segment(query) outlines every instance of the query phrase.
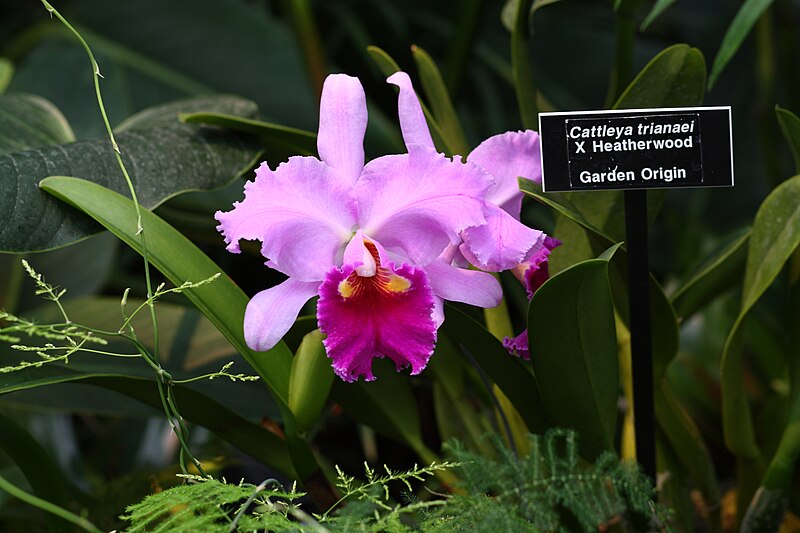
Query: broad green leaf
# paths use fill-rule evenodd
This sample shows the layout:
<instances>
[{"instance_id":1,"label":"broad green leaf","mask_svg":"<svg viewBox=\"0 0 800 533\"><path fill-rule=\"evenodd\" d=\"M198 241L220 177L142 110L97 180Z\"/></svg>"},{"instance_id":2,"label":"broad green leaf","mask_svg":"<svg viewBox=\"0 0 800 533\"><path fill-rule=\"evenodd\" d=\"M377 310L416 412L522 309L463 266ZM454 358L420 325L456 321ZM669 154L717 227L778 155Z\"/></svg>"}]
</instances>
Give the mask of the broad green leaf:
<instances>
[{"instance_id":1,"label":"broad green leaf","mask_svg":"<svg viewBox=\"0 0 800 533\"><path fill-rule=\"evenodd\" d=\"M122 116L128 115L147 105L181 97L219 92L237 94L256 101L268 119L303 127L311 127L316 123L317 106L295 37L288 23L261 6L235 0L176 0L165 3L155 0L143 0L116 5L99 0L86 0L64 7L63 13L80 31L97 55L101 71L106 77L103 88L110 90L105 99L111 111L119 104L124 106ZM36 61L19 67L11 88L41 94L56 103L75 126L73 115L85 115L95 119L97 110L88 87L75 81L90 73L82 50L77 50L73 36L66 33L57 21L47 20L42 16L46 40L30 52L37 56ZM34 90L39 85L45 93Z\"/></svg>"},{"instance_id":2,"label":"broad green leaf","mask_svg":"<svg viewBox=\"0 0 800 533\"><path fill-rule=\"evenodd\" d=\"M238 414L224 407L211 398L184 385L175 385L177 402L182 416L191 422L204 426L221 438L233 444L246 453L292 477L295 473L284 443L279 437L255 423L244 419ZM115 373L80 373L65 367L45 366L0 375L0 395L11 393L16 391L62 383L83 383L103 387L125 395L158 409L162 408L156 385L152 379Z\"/></svg>"},{"instance_id":3,"label":"broad green leaf","mask_svg":"<svg viewBox=\"0 0 800 533\"><path fill-rule=\"evenodd\" d=\"M670 7L674 4L676 0L656 0L652 8L646 17L643 21L640 26L640 31L643 31L654 21Z\"/></svg>"},{"instance_id":4,"label":"broad green leaf","mask_svg":"<svg viewBox=\"0 0 800 533\"><path fill-rule=\"evenodd\" d=\"M258 136L267 153L265 159L271 160L284 159L290 155L316 155L316 134L311 132L237 116L199 111L198 112L181 114L180 121L191 124L204 124L217 126Z\"/></svg>"},{"instance_id":5,"label":"broad green leaf","mask_svg":"<svg viewBox=\"0 0 800 533\"><path fill-rule=\"evenodd\" d=\"M441 127L434 116L428 108L425 103L420 100L420 104L424 114L435 145L438 149L448 154L453 154L457 153L449 144ZM367 48L369 55L384 75L388 77L401 70L397 62L387 53L379 47L370 45Z\"/></svg>"},{"instance_id":6,"label":"broad green leaf","mask_svg":"<svg viewBox=\"0 0 800 533\"><path fill-rule=\"evenodd\" d=\"M14 72L14 66L12 62L6 58L0 57L0 94L4 93L13 76Z\"/></svg>"},{"instance_id":7,"label":"broad green leaf","mask_svg":"<svg viewBox=\"0 0 800 533\"><path fill-rule=\"evenodd\" d=\"M607 449L613 452L617 417L617 405L620 386L613 304L608 275L608 261L597 259L580 263L552 277L539 288L531 300L528 317L528 331L533 367L543 402L555 425L559 427L573 428L582 436L582 449L591 460Z\"/></svg>"},{"instance_id":8,"label":"broad green leaf","mask_svg":"<svg viewBox=\"0 0 800 533\"><path fill-rule=\"evenodd\" d=\"M183 115L214 111L218 114L227 113L228 117L235 119L250 120L258 115L258 107L253 101L233 95L211 95L178 100L147 108L127 118L114 127L114 132L118 134L130 130L140 130L160 126L172 126L181 121Z\"/></svg>"},{"instance_id":9,"label":"broad green leaf","mask_svg":"<svg viewBox=\"0 0 800 533\"><path fill-rule=\"evenodd\" d=\"M248 348L243 336L244 311L249 298L227 276L222 275L215 281L195 289L185 290L184 294L196 305L261 376L277 400L285 406L288 400L288 388L292 356L284 344L280 343L267 353L257 353ZM42 181L41 187L47 192L88 214L139 253L143 252L140 238L137 234L137 221L132 201L110 190L89 181L67 177L51 177ZM221 272L218 266L190 241L155 215L145 210L142 214L142 223L147 241L148 255L150 262L177 286L188 281L200 281Z\"/></svg>"},{"instance_id":10,"label":"broad green leaf","mask_svg":"<svg viewBox=\"0 0 800 533\"><path fill-rule=\"evenodd\" d=\"M650 291L653 338L659 340L653 344L654 376L657 382L677 353L678 343L678 330L676 313L656 279L650 273ZM588 217L610 220L614 217L605 217L595 209L584 209L582 214L577 208L573 200L585 197L577 193L551 193L543 194L539 185L526 180L520 180L521 190L538 201L553 208L560 214L584 228L588 238L588 245L595 253L599 250L623 239L624 235L616 239L590 221ZM627 284L627 251L621 250L616 253L612 262L613 268L609 271L617 311L625 324L629 323L628 317ZM654 211L648 208L648 216ZM648 200L654 200L654 196L650 195ZM589 195L602 193L594 192Z\"/></svg>"},{"instance_id":11,"label":"broad green leaf","mask_svg":"<svg viewBox=\"0 0 800 533\"><path fill-rule=\"evenodd\" d=\"M428 53L420 47L412 46L412 54L418 69L422 88L432 109L433 115L453 154L459 154L465 157L470 151L459 120L451 101L448 89L445 85L444 80L438 68Z\"/></svg>"},{"instance_id":12,"label":"broad green leaf","mask_svg":"<svg viewBox=\"0 0 800 533\"><path fill-rule=\"evenodd\" d=\"M760 17L772 3L772 0L745 0L736 15L723 38L720 48L714 61L709 79L709 89L713 88L719 76L737 51Z\"/></svg>"},{"instance_id":13,"label":"broad green leaf","mask_svg":"<svg viewBox=\"0 0 800 533\"><path fill-rule=\"evenodd\" d=\"M723 350L721 368L723 426L726 444L733 453L742 458L751 459L757 456L759 452L744 383L744 367L741 350L741 325L751 308L772 283L800 242L800 174L789 179L774 189L761 205L756 215L749 243L741 306L738 317L731 330Z\"/></svg>"},{"instance_id":14,"label":"broad green leaf","mask_svg":"<svg viewBox=\"0 0 800 533\"><path fill-rule=\"evenodd\" d=\"M776 106L776 115L782 131L792 153L795 165L795 171L800 173L800 118L789 110Z\"/></svg>"},{"instance_id":15,"label":"broad green leaf","mask_svg":"<svg viewBox=\"0 0 800 533\"><path fill-rule=\"evenodd\" d=\"M22 427L12 419L0 412L0 449L24 474L35 494L44 499L62 506L66 505L70 501L69 490L64 477L57 464L41 445Z\"/></svg>"},{"instance_id":16,"label":"broad green leaf","mask_svg":"<svg viewBox=\"0 0 800 533\"><path fill-rule=\"evenodd\" d=\"M695 482L703 495L704 500L712 511L711 523L719 523L720 508L717 504L720 500L719 487L710 453L704 442L699 430L692 419L681 406L666 380L661 380L655 393L655 412L657 423L663 434L667 438L683 468Z\"/></svg>"},{"instance_id":17,"label":"broad green leaf","mask_svg":"<svg viewBox=\"0 0 800 533\"><path fill-rule=\"evenodd\" d=\"M597 237L594 233L584 230L582 226L560 213L556 212L554 228L552 234L567 245L557 247L551 254L548 259L549 273L553 275L577 263L596 257L601 249L608 244L608 240Z\"/></svg>"},{"instance_id":18,"label":"broad green leaf","mask_svg":"<svg viewBox=\"0 0 800 533\"><path fill-rule=\"evenodd\" d=\"M654 57L633 80L614 105L614 109L630 109L654 107L677 107L696 106L701 104L704 96L706 72L705 63L702 53L697 49L684 44L678 44L667 48Z\"/></svg>"},{"instance_id":19,"label":"broad green leaf","mask_svg":"<svg viewBox=\"0 0 800 533\"><path fill-rule=\"evenodd\" d=\"M542 433L559 422L549 418L546 408L539 395L539 387L534 376L525 362L509 354L500 341L479 323L454 306L447 306L446 319L440 330L448 336L455 343L462 346L467 358L472 357L477 363L481 372L500 388L520 414L531 432Z\"/></svg>"},{"instance_id":20,"label":"broad green leaf","mask_svg":"<svg viewBox=\"0 0 800 533\"><path fill-rule=\"evenodd\" d=\"M676 290L670 299L680 320L684 320L709 303L719 294L738 283L744 272L747 249L746 245L750 236L750 228L735 233L732 239L726 241L723 246L712 252L693 272L690 278Z\"/></svg>"},{"instance_id":21,"label":"broad green leaf","mask_svg":"<svg viewBox=\"0 0 800 533\"><path fill-rule=\"evenodd\" d=\"M789 179L774 189L761 205L754 221L749 245L746 270L743 289L741 314L747 312L773 281L800 241L800 174Z\"/></svg>"},{"instance_id":22,"label":"broad green leaf","mask_svg":"<svg viewBox=\"0 0 800 533\"><path fill-rule=\"evenodd\" d=\"M100 228L86 217L42 193L38 187L39 181L49 175L79 173L94 182L127 194L128 188L120 171L113 150L106 138L7 154L0 158L0 250L14 252L40 251L64 246L97 232ZM182 124L176 120L173 124L136 129L131 128L117 136L118 144L142 205L151 208L182 191L220 188L251 167L259 152L251 138L217 130ZM242 109L243 100L223 96L216 104L221 111ZM255 113L255 104L244 105Z\"/></svg>"},{"instance_id":23,"label":"broad green leaf","mask_svg":"<svg viewBox=\"0 0 800 533\"><path fill-rule=\"evenodd\" d=\"M288 402L289 406L296 418L298 429L302 431L307 431L316 423L328 397L335 376L332 368L330 359L326 356L322 333L317 329L305 336L298 349L293 360L289 385Z\"/></svg>"},{"instance_id":24,"label":"broad green leaf","mask_svg":"<svg viewBox=\"0 0 800 533\"><path fill-rule=\"evenodd\" d=\"M69 143L75 140L74 134L66 120L58 109L48 101L38 96L26 94L13 94L11 95L0 95L0 155L13 153L51 145Z\"/></svg>"},{"instance_id":25,"label":"broad green leaf","mask_svg":"<svg viewBox=\"0 0 800 533\"><path fill-rule=\"evenodd\" d=\"M511 58L513 83L522 124L527 129L538 129L538 109L536 99L536 89L534 84L528 47L528 43L530 36L528 20L528 16L533 0L518 0L511 36Z\"/></svg>"}]
</instances>

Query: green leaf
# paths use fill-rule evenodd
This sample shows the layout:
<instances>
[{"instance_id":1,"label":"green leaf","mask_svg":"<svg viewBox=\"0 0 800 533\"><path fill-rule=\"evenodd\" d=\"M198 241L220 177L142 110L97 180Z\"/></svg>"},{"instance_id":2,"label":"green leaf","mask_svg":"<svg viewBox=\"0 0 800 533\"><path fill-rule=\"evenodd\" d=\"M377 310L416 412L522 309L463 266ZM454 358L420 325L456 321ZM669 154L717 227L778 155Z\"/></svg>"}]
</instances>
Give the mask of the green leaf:
<instances>
[{"instance_id":1,"label":"green leaf","mask_svg":"<svg viewBox=\"0 0 800 533\"><path fill-rule=\"evenodd\" d=\"M257 353L248 348L243 335L244 312L249 298L228 277L223 275L213 282L194 289L189 289L183 292L209 319L259 374L280 403L287 406L289 380L292 356L284 344L280 343L266 353ZM137 220L132 201L110 190L88 181L69 177L51 177L42 181L40 188L88 214L139 253L143 252L140 238L137 232ZM147 240L148 255L150 262L177 286L186 281L200 281L221 272L220 268L189 240L149 211L142 211L142 224Z\"/></svg>"},{"instance_id":2,"label":"green leaf","mask_svg":"<svg viewBox=\"0 0 800 533\"><path fill-rule=\"evenodd\" d=\"M536 379L525 362L509 354L500 341L479 323L457 308L447 305L446 319L440 329L455 343L462 345L467 352L477 363L482 373L498 386L511 402L520 414L531 432L541 433L554 426L539 395L539 387Z\"/></svg>"},{"instance_id":3,"label":"green leaf","mask_svg":"<svg viewBox=\"0 0 800 533\"><path fill-rule=\"evenodd\" d=\"M692 48L684 44L678 44L667 48L654 57L633 80L614 105L614 109L632 109L654 107L677 107L696 106L701 104L704 96L706 71L703 55L697 48Z\"/></svg>"},{"instance_id":4,"label":"green leaf","mask_svg":"<svg viewBox=\"0 0 800 533\"><path fill-rule=\"evenodd\" d=\"M14 66L12 62L6 58L0 57L0 94L4 93L12 78L14 73Z\"/></svg>"},{"instance_id":5,"label":"green leaf","mask_svg":"<svg viewBox=\"0 0 800 533\"><path fill-rule=\"evenodd\" d=\"M190 124L204 124L217 126L258 136L262 144L266 149L265 160L277 160L284 159L290 155L316 155L316 135L312 132L232 115L217 113L201 112L180 114L180 121Z\"/></svg>"},{"instance_id":6,"label":"green leaf","mask_svg":"<svg viewBox=\"0 0 800 533\"><path fill-rule=\"evenodd\" d=\"M513 83L522 124L527 129L538 129L538 107L536 101L536 89L534 84L528 47L528 43L530 36L528 20L528 16L533 0L519 0L514 18L514 22L511 37L511 52L512 74Z\"/></svg>"},{"instance_id":7,"label":"green leaf","mask_svg":"<svg viewBox=\"0 0 800 533\"><path fill-rule=\"evenodd\" d=\"M712 67L709 79L709 91L715 84L717 79L739 48L755 24L768 7L772 4L772 0L745 0L725 34Z\"/></svg>"},{"instance_id":8,"label":"green leaf","mask_svg":"<svg viewBox=\"0 0 800 533\"><path fill-rule=\"evenodd\" d=\"M70 143L75 140L74 134L66 120L58 109L51 103L38 96L26 94L0 95L0 155L23 151L50 145Z\"/></svg>"},{"instance_id":9,"label":"green leaf","mask_svg":"<svg viewBox=\"0 0 800 533\"><path fill-rule=\"evenodd\" d=\"M142 130L158 126L174 126L179 123L182 115L212 111L220 113L226 113L233 118L256 117L258 113L258 107L253 101L234 95L213 95L177 100L147 108L125 119L114 128L114 132L118 134L130 130Z\"/></svg>"},{"instance_id":10,"label":"green leaf","mask_svg":"<svg viewBox=\"0 0 800 533\"><path fill-rule=\"evenodd\" d=\"M599 192L583 193L552 193L542 194L540 186L527 180L520 180L520 190L538 201L553 208L559 213L587 230L588 244L591 249L607 247L624 239L623 234L613 238L608 232L618 233L622 230L616 228L616 215L611 216L601 205L591 206L591 195L604 194ZM678 343L678 330L676 313L656 279L650 274L650 291L652 324L655 338L660 340L653 344L654 376L657 382L677 353ZM624 322L628 325L627 276L626 250L621 250L615 254L612 262L613 268L610 272L616 308ZM599 228L594 221L608 225L609 230ZM659 201L654 195L649 195L648 201ZM652 215L655 209L648 209L648 216ZM622 196L618 195L614 202L622 200Z\"/></svg>"},{"instance_id":11,"label":"green leaf","mask_svg":"<svg viewBox=\"0 0 800 533\"><path fill-rule=\"evenodd\" d=\"M755 218L749 244L741 305L738 317L731 330L723 350L721 369L723 427L726 445L733 453L742 458L751 459L759 455L744 380L744 367L741 350L741 326L749 311L775 279L788 259L800 243L800 174L784 182L772 191L759 208Z\"/></svg>"},{"instance_id":12,"label":"green leaf","mask_svg":"<svg viewBox=\"0 0 800 533\"><path fill-rule=\"evenodd\" d=\"M676 0L656 0L651 10L641 24L639 30L643 31L654 21L670 7L674 4Z\"/></svg>"},{"instance_id":13,"label":"green leaf","mask_svg":"<svg viewBox=\"0 0 800 533\"><path fill-rule=\"evenodd\" d=\"M742 299L741 314L747 312L777 276L785 263L800 242L800 174L789 179L774 189L761 205L755 217L749 245Z\"/></svg>"},{"instance_id":14,"label":"green leaf","mask_svg":"<svg viewBox=\"0 0 800 533\"><path fill-rule=\"evenodd\" d=\"M62 506L66 505L70 501L69 490L66 481L57 464L41 445L22 427L12 419L0 413L0 426L2 430L0 434L0 450L14 462L24 474L35 494L44 499Z\"/></svg>"},{"instance_id":15,"label":"green leaf","mask_svg":"<svg viewBox=\"0 0 800 533\"><path fill-rule=\"evenodd\" d=\"M328 397L334 378L334 373L322 342L324 335L317 329L306 335L301 343L293 360L289 385L288 402L290 409L294 413L299 431L305 431L309 429L316 423Z\"/></svg>"},{"instance_id":16,"label":"green leaf","mask_svg":"<svg viewBox=\"0 0 800 533\"><path fill-rule=\"evenodd\" d=\"M116 104L125 106L123 116L138 110L137 104L217 92L237 94L256 101L268 119L301 127L311 127L316 123L317 107L295 36L287 23L262 6L234 0L175 0L165 4L157 0L142 0L113 6L101 0L86 0L66 7L63 13L79 30L97 55L101 71L106 77L105 86L116 90L104 95L110 110L117 109ZM74 125L73 114L96 117L97 108L86 86L75 81L88 73L89 67L82 52L74 44L74 36L67 34L57 22L47 20L41 24L50 31L45 42L30 53L39 56L34 64L21 65L11 86L46 96L59 106ZM45 92L33 90L39 85Z\"/></svg>"},{"instance_id":17,"label":"green leaf","mask_svg":"<svg viewBox=\"0 0 800 533\"><path fill-rule=\"evenodd\" d=\"M448 90L445 85L444 80L438 68L428 53L419 46L411 46L412 54L418 70L422 87L430 103L436 123L440 126L441 132L453 154L459 154L465 157L470 150L457 115L453 107Z\"/></svg>"},{"instance_id":18,"label":"green leaf","mask_svg":"<svg viewBox=\"0 0 800 533\"><path fill-rule=\"evenodd\" d=\"M38 188L39 180L51 175L76 173L119 192L127 192L128 188L118 166L114 152L106 138L12 153L0 157L0 250L18 253L51 249L72 243L98 231L98 226L82 215L42 193ZM220 188L251 167L259 152L257 146L247 137L201 127L181 124L175 120L172 124L151 127L131 128L117 136L117 141L142 205L150 209L182 191ZM219 110L242 110L244 101L233 97L222 97L215 101ZM245 104L245 108L255 113L255 104Z\"/></svg>"},{"instance_id":19,"label":"green leaf","mask_svg":"<svg viewBox=\"0 0 800 533\"><path fill-rule=\"evenodd\" d=\"M385 77L389 77L395 73L402 70L398 63L386 52L378 46L371 45L366 48L368 53L381 72Z\"/></svg>"},{"instance_id":20,"label":"green leaf","mask_svg":"<svg viewBox=\"0 0 800 533\"><path fill-rule=\"evenodd\" d=\"M747 249L746 245L750 236L750 228L735 233L732 239L727 240L707 257L693 272L689 279L676 290L670 299L680 320L684 320L711 302L718 295L737 284L744 272Z\"/></svg>"},{"instance_id":21,"label":"green leaf","mask_svg":"<svg viewBox=\"0 0 800 533\"><path fill-rule=\"evenodd\" d=\"M710 519L712 523L719 523L719 506L715 504L720 501L719 489L710 453L703 440L702 435L692 419L681 406L666 380L661 380L655 394L655 412L658 425L674 450L683 468L696 483L713 514Z\"/></svg>"},{"instance_id":22,"label":"green leaf","mask_svg":"<svg viewBox=\"0 0 800 533\"><path fill-rule=\"evenodd\" d=\"M617 404L620 387L613 305L608 275L608 260L595 259L580 263L552 277L537 290L530 302L528 324L532 363L543 402L555 425L575 429L581 436L587 459L593 459L606 450L613 451L617 416Z\"/></svg>"},{"instance_id":23,"label":"green leaf","mask_svg":"<svg viewBox=\"0 0 800 533\"><path fill-rule=\"evenodd\" d=\"M177 402L184 418L207 428L221 438L233 444L246 453L290 476L295 474L284 442L274 434L255 423L242 418L239 414L224 407L211 398L187 386L175 384ZM85 373L77 372L65 367L45 366L0 375L0 395L22 390L56 384L77 382L103 387L135 399L157 409L161 409L161 400L154 381L146 378L114 373Z\"/></svg>"},{"instance_id":24,"label":"green leaf","mask_svg":"<svg viewBox=\"0 0 800 533\"><path fill-rule=\"evenodd\" d=\"M788 110L776 105L776 115L782 131L792 153L795 165L795 171L800 174L800 119L795 114Z\"/></svg>"}]
</instances>

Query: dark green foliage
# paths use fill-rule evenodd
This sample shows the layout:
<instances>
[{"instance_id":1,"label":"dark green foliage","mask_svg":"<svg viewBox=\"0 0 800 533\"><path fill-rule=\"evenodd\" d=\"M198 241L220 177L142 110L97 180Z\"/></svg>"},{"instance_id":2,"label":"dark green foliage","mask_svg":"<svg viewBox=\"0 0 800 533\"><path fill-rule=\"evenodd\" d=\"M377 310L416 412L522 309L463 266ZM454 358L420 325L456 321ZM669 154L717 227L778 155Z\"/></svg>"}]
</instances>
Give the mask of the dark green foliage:
<instances>
[{"instance_id":1,"label":"dark green foliage","mask_svg":"<svg viewBox=\"0 0 800 533\"><path fill-rule=\"evenodd\" d=\"M584 463L579 457L575 432L555 428L542 437L529 435L530 454L519 458L506 447L498 435L488 436L498 453L497 461L468 451L458 441L447 444L447 451L458 462L414 468L408 471L374 470L365 465L365 479L358 480L339 471L338 486L343 496L331 509L320 515L309 516L297 503L300 493L268 490L264 482L258 487L247 484L232 485L210 479L190 477L190 483L149 496L129 509L124 519L132 522L128 531L241 531L368 532L404 533L413 531L436 532L480 532L503 533L572 531L577 527L590 533L612 524L629 521L630 512L644 517L652 531L667 530L668 511L653 501L654 489L635 464L622 462L611 453L602 454L595 464ZM461 476L464 493L423 501L413 494L410 481L420 481L442 468L454 469ZM398 484L403 488L401 504L391 498L390 488ZM421 494L428 498L431 493L424 490Z\"/></svg>"},{"instance_id":2,"label":"dark green foliage","mask_svg":"<svg viewBox=\"0 0 800 533\"><path fill-rule=\"evenodd\" d=\"M526 457L516 457L495 435L492 439L502 459L495 461L468 451L456 443L449 444L448 449L453 458L462 463L460 470L467 494L452 496L439 512L441 516L425 523L424 531L435 531L446 523L454 531L559 531L575 520L585 532L596 531L604 525L626 520L626 513L633 512L647 517L653 530L665 529L666 511L653 502L654 491L648 479L639 470L637 465L621 461L611 453L603 453L593 465L579 460L575 432L557 429L549 432L543 437L530 435L530 454Z\"/></svg>"}]
</instances>

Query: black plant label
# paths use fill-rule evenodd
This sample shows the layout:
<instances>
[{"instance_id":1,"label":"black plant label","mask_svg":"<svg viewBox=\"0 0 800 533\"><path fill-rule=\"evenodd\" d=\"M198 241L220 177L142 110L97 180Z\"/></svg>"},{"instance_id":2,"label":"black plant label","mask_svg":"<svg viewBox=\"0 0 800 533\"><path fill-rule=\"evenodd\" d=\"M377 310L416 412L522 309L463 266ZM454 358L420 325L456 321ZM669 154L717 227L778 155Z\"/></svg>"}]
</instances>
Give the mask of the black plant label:
<instances>
[{"instance_id":1,"label":"black plant label","mask_svg":"<svg viewBox=\"0 0 800 533\"><path fill-rule=\"evenodd\" d=\"M543 191L548 192L599 190L733 186L732 141L730 107L699 107L608 111L541 113L539 117L543 178Z\"/></svg>"}]
</instances>

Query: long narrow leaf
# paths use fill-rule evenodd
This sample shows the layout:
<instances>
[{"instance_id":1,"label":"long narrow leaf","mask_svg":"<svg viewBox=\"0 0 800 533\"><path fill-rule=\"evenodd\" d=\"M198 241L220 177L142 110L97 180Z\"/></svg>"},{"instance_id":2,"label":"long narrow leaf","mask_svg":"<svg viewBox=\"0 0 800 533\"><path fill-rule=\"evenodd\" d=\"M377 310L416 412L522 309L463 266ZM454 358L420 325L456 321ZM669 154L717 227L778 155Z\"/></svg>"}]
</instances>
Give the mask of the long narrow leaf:
<instances>
[{"instance_id":1,"label":"long narrow leaf","mask_svg":"<svg viewBox=\"0 0 800 533\"><path fill-rule=\"evenodd\" d=\"M728 29L725 35L713 64L709 80L709 89L713 88L719 76L735 54L758 20L768 7L772 4L773 0L745 0Z\"/></svg>"},{"instance_id":2,"label":"long narrow leaf","mask_svg":"<svg viewBox=\"0 0 800 533\"><path fill-rule=\"evenodd\" d=\"M194 289L185 290L184 294L201 310L262 377L278 401L286 405L288 400L288 388L292 355L282 342L266 353L254 353L246 344L243 333L244 313L248 298L228 277L223 275L214 282ZM136 218L132 201L112 191L94 183L71 177L51 177L42 181L40 188L88 214L138 252L142 253L141 241L137 235ZM152 213L145 210L142 214L142 224L146 232L149 257L153 265L178 286L186 281L201 281L221 272L220 268L198 248L176 230Z\"/></svg>"}]
</instances>

